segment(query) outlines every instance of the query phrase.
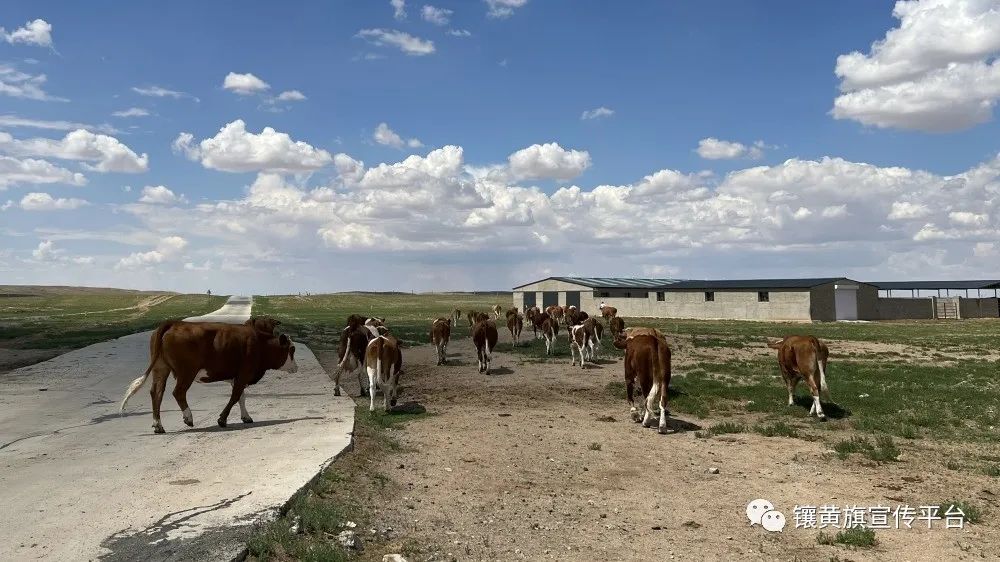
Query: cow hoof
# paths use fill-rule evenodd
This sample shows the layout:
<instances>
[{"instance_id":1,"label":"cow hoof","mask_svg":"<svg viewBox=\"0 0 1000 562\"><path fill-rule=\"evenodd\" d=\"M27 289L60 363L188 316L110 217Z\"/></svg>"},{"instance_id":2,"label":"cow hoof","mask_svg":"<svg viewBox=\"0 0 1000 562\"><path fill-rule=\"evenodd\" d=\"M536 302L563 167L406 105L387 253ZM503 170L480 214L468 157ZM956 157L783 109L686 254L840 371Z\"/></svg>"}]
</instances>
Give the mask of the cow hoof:
<instances>
[{"instance_id":1,"label":"cow hoof","mask_svg":"<svg viewBox=\"0 0 1000 562\"><path fill-rule=\"evenodd\" d=\"M217 422L219 427L224 428L228 427L227 426L227 421L224 419L220 417Z\"/></svg>"},{"instance_id":2,"label":"cow hoof","mask_svg":"<svg viewBox=\"0 0 1000 562\"><path fill-rule=\"evenodd\" d=\"M338 385L335 389L334 395L337 396L341 396L341 393L340 388Z\"/></svg>"},{"instance_id":3,"label":"cow hoof","mask_svg":"<svg viewBox=\"0 0 1000 562\"><path fill-rule=\"evenodd\" d=\"M668 432L668 427L664 425L662 425L658 427L658 433L661 434L667 434Z\"/></svg>"},{"instance_id":4,"label":"cow hoof","mask_svg":"<svg viewBox=\"0 0 1000 562\"><path fill-rule=\"evenodd\" d=\"M161 434L165 433L165 432L164 428L160 425L154 425L153 427L155 435L156 434Z\"/></svg>"},{"instance_id":5,"label":"cow hoof","mask_svg":"<svg viewBox=\"0 0 1000 562\"><path fill-rule=\"evenodd\" d=\"M641 417L639 413L640 412L631 412L631 418L633 422L637 423L641 422Z\"/></svg>"},{"instance_id":6,"label":"cow hoof","mask_svg":"<svg viewBox=\"0 0 1000 562\"><path fill-rule=\"evenodd\" d=\"M247 417L241 417L242 422L246 424L250 424L254 423L254 420L249 416L245 416Z\"/></svg>"},{"instance_id":7,"label":"cow hoof","mask_svg":"<svg viewBox=\"0 0 1000 562\"><path fill-rule=\"evenodd\" d=\"M190 427L194 427L193 419L185 419L183 420L185 424L186 425Z\"/></svg>"}]
</instances>

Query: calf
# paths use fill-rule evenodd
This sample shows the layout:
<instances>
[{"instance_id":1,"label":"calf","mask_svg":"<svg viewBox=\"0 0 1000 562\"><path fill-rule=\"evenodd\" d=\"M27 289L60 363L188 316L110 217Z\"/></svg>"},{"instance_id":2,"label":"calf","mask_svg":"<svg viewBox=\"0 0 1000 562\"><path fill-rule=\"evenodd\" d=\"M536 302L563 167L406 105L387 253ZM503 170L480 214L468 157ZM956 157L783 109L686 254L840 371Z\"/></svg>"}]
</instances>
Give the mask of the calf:
<instances>
[{"instance_id":1,"label":"calf","mask_svg":"<svg viewBox=\"0 0 1000 562\"><path fill-rule=\"evenodd\" d=\"M604 328L602 324L594 318L589 318L582 324L589 329L592 335L591 358L592 361L596 360L596 354L600 347Z\"/></svg>"},{"instance_id":2,"label":"calf","mask_svg":"<svg viewBox=\"0 0 1000 562\"><path fill-rule=\"evenodd\" d=\"M446 361L447 356L446 349L450 339L451 323L451 319L445 318L438 318L432 324L430 336L432 344L435 346L437 353L437 365L443 365Z\"/></svg>"},{"instance_id":3,"label":"calf","mask_svg":"<svg viewBox=\"0 0 1000 562\"><path fill-rule=\"evenodd\" d=\"M528 321L530 322L533 329L534 338L537 339L538 337L538 328L542 320L536 322L536 318L540 316L542 313L538 307L532 307L527 309L525 315Z\"/></svg>"},{"instance_id":4,"label":"calf","mask_svg":"<svg viewBox=\"0 0 1000 562\"><path fill-rule=\"evenodd\" d=\"M625 350L624 366L627 398L630 408L630 413L634 422L642 422L644 427L651 427L654 419L653 412L659 400L659 418L658 431L662 434L667 433L667 417L669 413L667 408L668 390L671 374L671 352L664 337L652 334L657 332L643 333L627 337L620 333L614 340L615 347ZM633 401L636 380L638 380L642 395L646 397L644 411L640 413Z\"/></svg>"},{"instance_id":5,"label":"calf","mask_svg":"<svg viewBox=\"0 0 1000 562\"><path fill-rule=\"evenodd\" d=\"M457 308L452 311L452 315L453 323L457 325L461 318L462 317L460 309Z\"/></svg>"},{"instance_id":6,"label":"calf","mask_svg":"<svg viewBox=\"0 0 1000 562\"><path fill-rule=\"evenodd\" d=\"M570 347L572 360L571 365L576 365L576 358L577 352L580 356L580 365L582 369L588 356L593 360L595 343L594 338L595 336L592 325L581 324L572 326L569 333L570 341Z\"/></svg>"},{"instance_id":7,"label":"calf","mask_svg":"<svg viewBox=\"0 0 1000 562\"><path fill-rule=\"evenodd\" d=\"M809 411L810 417L814 412L818 418L822 420L826 418L821 405L820 396L821 392L826 396L827 400L831 400L825 377L825 373L829 352L826 344L812 336L788 336L778 342L768 341L767 346L778 351L777 355L780 370L788 391L788 406L794 405L794 391L800 379L805 380L813 398L813 403Z\"/></svg>"},{"instance_id":8,"label":"calf","mask_svg":"<svg viewBox=\"0 0 1000 562\"><path fill-rule=\"evenodd\" d=\"M492 307L492 310L495 316L495 319L499 319L503 310L503 309L502 305L498 304L497 304Z\"/></svg>"},{"instance_id":9,"label":"calf","mask_svg":"<svg viewBox=\"0 0 1000 562\"><path fill-rule=\"evenodd\" d=\"M487 318L476 323L472 330L472 338L477 351L477 357L479 365L479 372L489 375L492 350L495 348L498 338L498 334L495 323Z\"/></svg>"},{"instance_id":10,"label":"calf","mask_svg":"<svg viewBox=\"0 0 1000 562\"><path fill-rule=\"evenodd\" d=\"M603 318L607 321L617 316L617 308L607 305L600 306L600 311Z\"/></svg>"},{"instance_id":11,"label":"calf","mask_svg":"<svg viewBox=\"0 0 1000 562\"><path fill-rule=\"evenodd\" d=\"M338 351L339 362L333 378L335 385L335 396L341 396L340 379L344 372L357 373L360 391L360 396L366 396L371 389L366 389L362 374L365 358L365 351L370 340L375 337L366 327L358 325L353 328L349 327L342 331Z\"/></svg>"},{"instance_id":12,"label":"calf","mask_svg":"<svg viewBox=\"0 0 1000 562\"><path fill-rule=\"evenodd\" d=\"M511 334L513 346L518 346L520 335L522 331L524 319L522 315L518 313L516 309L510 309L515 313L511 314L508 310L507 319L507 326Z\"/></svg>"},{"instance_id":13,"label":"calf","mask_svg":"<svg viewBox=\"0 0 1000 562\"><path fill-rule=\"evenodd\" d=\"M256 384L270 368L293 373L298 370L294 357L295 347L286 335L275 336L246 326L218 323L186 322L174 320L165 322L150 336L150 362L144 374L132 381L121 403L122 413L129 398L139 390L152 373L154 378L151 391L154 433L165 433L160 418L160 408L168 377L172 371L176 381L173 395L181 410L185 425L193 426L193 417L186 399L187 391L203 369L206 373L198 382L232 381L231 397L217 420L219 427L226 427L228 416L235 403L240 403L242 421L248 424L254 422L245 409L244 390L248 385Z\"/></svg>"},{"instance_id":14,"label":"calf","mask_svg":"<svg viewBox=\"0 0 1000 562\"><path fill-rule=\"evenodd\" d=\"M398 340L391 335L374 337L367 345L365 356L365 365L369 380L370 411L374 411L374 397L376 389L382 389L384 400L383 406L385 411L396 405L399 387L398 386L399 380L402 373L402 355Z\"/></svg>"}]
</instances>

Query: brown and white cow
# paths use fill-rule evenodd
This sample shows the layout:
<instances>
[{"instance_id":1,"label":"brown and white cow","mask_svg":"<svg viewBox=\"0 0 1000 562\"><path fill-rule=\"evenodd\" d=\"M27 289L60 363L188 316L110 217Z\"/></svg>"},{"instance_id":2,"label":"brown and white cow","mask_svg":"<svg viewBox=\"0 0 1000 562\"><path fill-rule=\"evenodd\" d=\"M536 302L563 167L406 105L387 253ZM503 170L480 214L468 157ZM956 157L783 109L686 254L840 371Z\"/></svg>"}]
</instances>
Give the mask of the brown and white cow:
<instances>
[{"instance_id":1,"label":"brown and white cow","mask_svg":"<svg viewBox=\"0 0 1000 562\"><path fill-rule=\"evenodd\" d=\"M561 320L564 315L564 307L556 305L550 305L552 306L546 307L545 312L551 317L557 321Z\"/></svg>"},{"instance_id":2,"label":"brown and white cow","mask_svg":"<svg viewBox=\"0 0 1000 562\"><path fill-rule=\"evenodd\" d=\"M520 335L523 329L524 318L515 308L507 311L507 326L512 338L512 345L516 347L519 343L520 339ZM510 314L512 310L514 314Z\"/></svg>"},{"instance_id":3,"label":"brown and white cow","mask_svg":"<svg viewBox=\"0 0 1000 562\"><path fill-rule=\"evenodd\" d=\"M556 320L544 313L535 318L541 318L541 322L538 324L538 328L541 332L546 346L546 355L550 355L555 346L556 339L559 329L559 325Z\"/></svg>"},{"instance_id":4,"label":"brown and white cow","mask_svg":"<svg viewBox=\"0 0 1000 562\"><path fill-rule=\"evenodd\" d=\"M565 316L565 320L567 327L569 327L581 324L589 318L589 314L583 311L577 310L572 306L571 309Z\"/></svg>"},{"instance_id":5,"label":"brown and white cow","mask_svg":"<svg viewBox=\"0 0 1000 562\"><path fill-rule=\"evenodd\" d=\"M452 311L452 315L453 325L457 325L461 319L462 315L461 310L457 308Z\"/></svg>"},{"instance_id":6,"label":"brown and white cow","mask_svg":"<svg viewBox=\"0 0 1000 562\"><path fill-rule=\"evenodd\" d=\"M399 387L399 380L402 373L402 354L398 340L391 335L383 335L372 339L367 345L365 357L365 365L369 380L370 411L374 411L374 396L377 389L382 389L384 400L383 406L385 411L396 405Z\"/></svg>"},{"instance_id":7,"label":"brown and white cow","mask_svg":"<svg viewBox=\"0 0 1000 562\"><path fill-rule=\"evenodd\" d=\"M667 408L668 390L671 374L671 353L666 341L658 331L650 329L628 337L619 332L613 343L615 347L625 350L624 366L627 398L630 408L630 413L634 422L642 422L644 427L651 427L654 419L653 411L659 406L658 432L662 434L667 433L667 417L670 413ZM640 413L633 402L636 380L645 399L644 411Z\"/></svg>"},{"instance_id":8,"label":"brown and white cow","mask_svg":"<svg viewBox=\"0 0 1000 562\"><path fill-rule=\"evenodd\" d=\"M592 324L579 324L571 327L569 333L571 357L572 358L571 365L576 365L576 355L580 354L580 366L583 368L588 357L593 361L595 342L595 336Z\"/></svg>"},{"instance_id":9,"label":"brown and white cow","mask_svg":"<svg viewBox=\"0 0 1000 562\"><path fill-rule=\"evenodd\" d=\"M446 362L447 356L447 346L450 340L451 324L451 319L447 318L437 318L432 324L430 335L431 337L431 343L435 346L437 353L437 365L442 365Z\"/></svg>"},{"instance_id":10,"label":"brown and white cow","mask_svg":"<svg viewBox=\"0 0 1000 562\"><path fill-rule=\"evenodd\" d=\"M604 305L600 307L601 316L607 321L617 316L617 308L608 305Z\"/></svg>"},{"instance_id":11,"label":"brown and white cow","mask_svg":"<svg viewBox=\"0 0 1000 562\"><path fill-rule=\"evenodd\" d=\"M502 311L503 313L503 308L501 304L496 304L491 309L494 314L495 318L495 319L499 319L501 316Z\"/></svg>"},{"instance_id":12,"label":"brown and white cow","mask_svg":"<svg viewBox=\"0 0 1000 562\"><path fill-rule=\"evenodd\" d=\"M596 360L597 353L600 347L604 328L602 324L594 318L588 318L582 324L591 331L592 335L593 345L591 349L591 362Z\"/></svg>"},{"instance_id":13,"label":"brown and white cow","mask_svg":"<svg viewBox=\"0 0 1000 562\"><path fill-rule=\"evenodd\" d=\"M826 344L812 336L788 336L777 342L768 341L767 346L778 351L777 356L780 370L788 391L788 406L794 405L794 392L799 380L805 380L813 398L813 403L809 411L810 417L814 412L820 420L825 420L825 415L822 409L820 398L821 391L829 401L830 394L825 377L825 372L829 354Z\"/></svg>"},{"instance_id":14,"label":"brown and white cow","mask_svg":"<svg viewBox=\"0 0 1000 562\"><path fill-rule=\"evenodd\" d=\"M526 310L525 316L528 321L531 325L533 329L534 338L537 339L538 337L538 329L541 323L541 319L537 321L535 319L540 317L542 313L540 309L536 305L535 307L531 307Z\"/></svg>"},{"instance_id":15,"label":"brown and white cow","mask_svg":"<svg viewBox=\"0 0 1000 562\"><path fill-rule=\"evenodd\" d=\"M247 326L218 323L184 322L175 320L164 322L152 335L150 341L150 362L144 374L132 381L121 403L121 412L125 407L128 399L138 391L149 377L153 373L151 392L154 433L165 433L160 418L160 408L169 374L173 372L176 382L173 395L182 411L184 423L193 427L193 417L186 399L187 391L203 369L206 373L198 382L232 381L232 396L217 420L219 427L226 427L228 416L235 403L240 403L242 421L248 424L254 422L245 409L245 388L258 382L269 369L277 369L292 373L298 371L294 356L295 347L286 335L275 336Z\"/></svg>"},{"instance_id":16,"label":"brown and white cow","mask_svg":"<svg viewBox=\"0 0 1000 562\"><path fill-rule=\"evenodd\" d=\"M492 352L496 345L498 338L498 334L495 322L488 319L483 319L474 325L472 331L472 338L477 351L477 357L479 365L479 372L490 375L490 365Z\"/></svg>"},{"instance_id":17,"label":"brown and white cow","mask_svg":"<svg viewBox=\"0 0 1000 562\"><path fill-rule=\"evenodd\" d=\"M356 324L353 328L349 326L342 331L338 349L339 364L332 377L335 384L335 396L341 396L340 379L343 373L356 373L359 381L360 396L366 396L370 390L367 388L362 374L365 360L365 351L370 340L378 335L376 330L375 335L365 326Z\"/></svg>"},{"instance_id":18,"label":"brown and white cow","mask_svg":"<svg viewBox=\"0 0 1000 562\"><path fill-rule=\"evenodd\" d=\"M473 327L475 324L484 319L489 319L489 314L478 311L470 310L467 314L467 319L470 327Z\"/></svg>"}]
</instances>

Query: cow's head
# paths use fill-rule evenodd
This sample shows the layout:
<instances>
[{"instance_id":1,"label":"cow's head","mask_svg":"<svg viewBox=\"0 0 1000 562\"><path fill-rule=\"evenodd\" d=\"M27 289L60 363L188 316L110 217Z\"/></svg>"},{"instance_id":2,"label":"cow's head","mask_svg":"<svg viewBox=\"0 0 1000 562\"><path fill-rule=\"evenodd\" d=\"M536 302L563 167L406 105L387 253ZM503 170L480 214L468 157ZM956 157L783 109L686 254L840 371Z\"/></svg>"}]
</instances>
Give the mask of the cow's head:
<instances>
[{"instance_id":1,"label":"cow's head","mask_svg":"<svg viewBox=\"0 0 1000 562\"><path fill-rule=\"evenodd\" d=\"M297 372L298 368L294 355L295 353L295 347L287 335L281 334L277 339L277 343L282 352L282 354L285 358L282 364L278 369L289 373L293 373Z\"/></svg>"}]
</instances>

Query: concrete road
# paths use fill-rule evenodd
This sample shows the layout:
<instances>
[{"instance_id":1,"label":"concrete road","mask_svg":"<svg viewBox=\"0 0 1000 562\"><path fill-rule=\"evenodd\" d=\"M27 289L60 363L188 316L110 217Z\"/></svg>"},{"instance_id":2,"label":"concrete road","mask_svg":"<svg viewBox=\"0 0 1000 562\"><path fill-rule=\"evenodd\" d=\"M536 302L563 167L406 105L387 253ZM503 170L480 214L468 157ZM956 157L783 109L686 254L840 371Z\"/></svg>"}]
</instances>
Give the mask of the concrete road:
<instances>
[{"instance_id":1,"label":"concrete road","mask_svg":"<svg viewBox=\"0 0 1000 562\"><path fill-rule=\"evenodd\" d=\"M228 429L217 428L216 420L231 391L228 383L195 384L187 395L195 417L195 428L187 428L168 389L162 414L166 435L153 435L148 385L131 399L124 418L117 411L126 386L147 368L149 331L86 347L0 376L0 560L229 560L241 551L254 523L267 519L351 443L355 404L347 397L333 397L333 385L309 349L296 343L297 374L271 371L249 391L246 404L256 423L242 424L237 411L231 414ZM220 311L199 319L242 323L250 314L251 299L234 297Z\"/></svg>"}]
</instances>

